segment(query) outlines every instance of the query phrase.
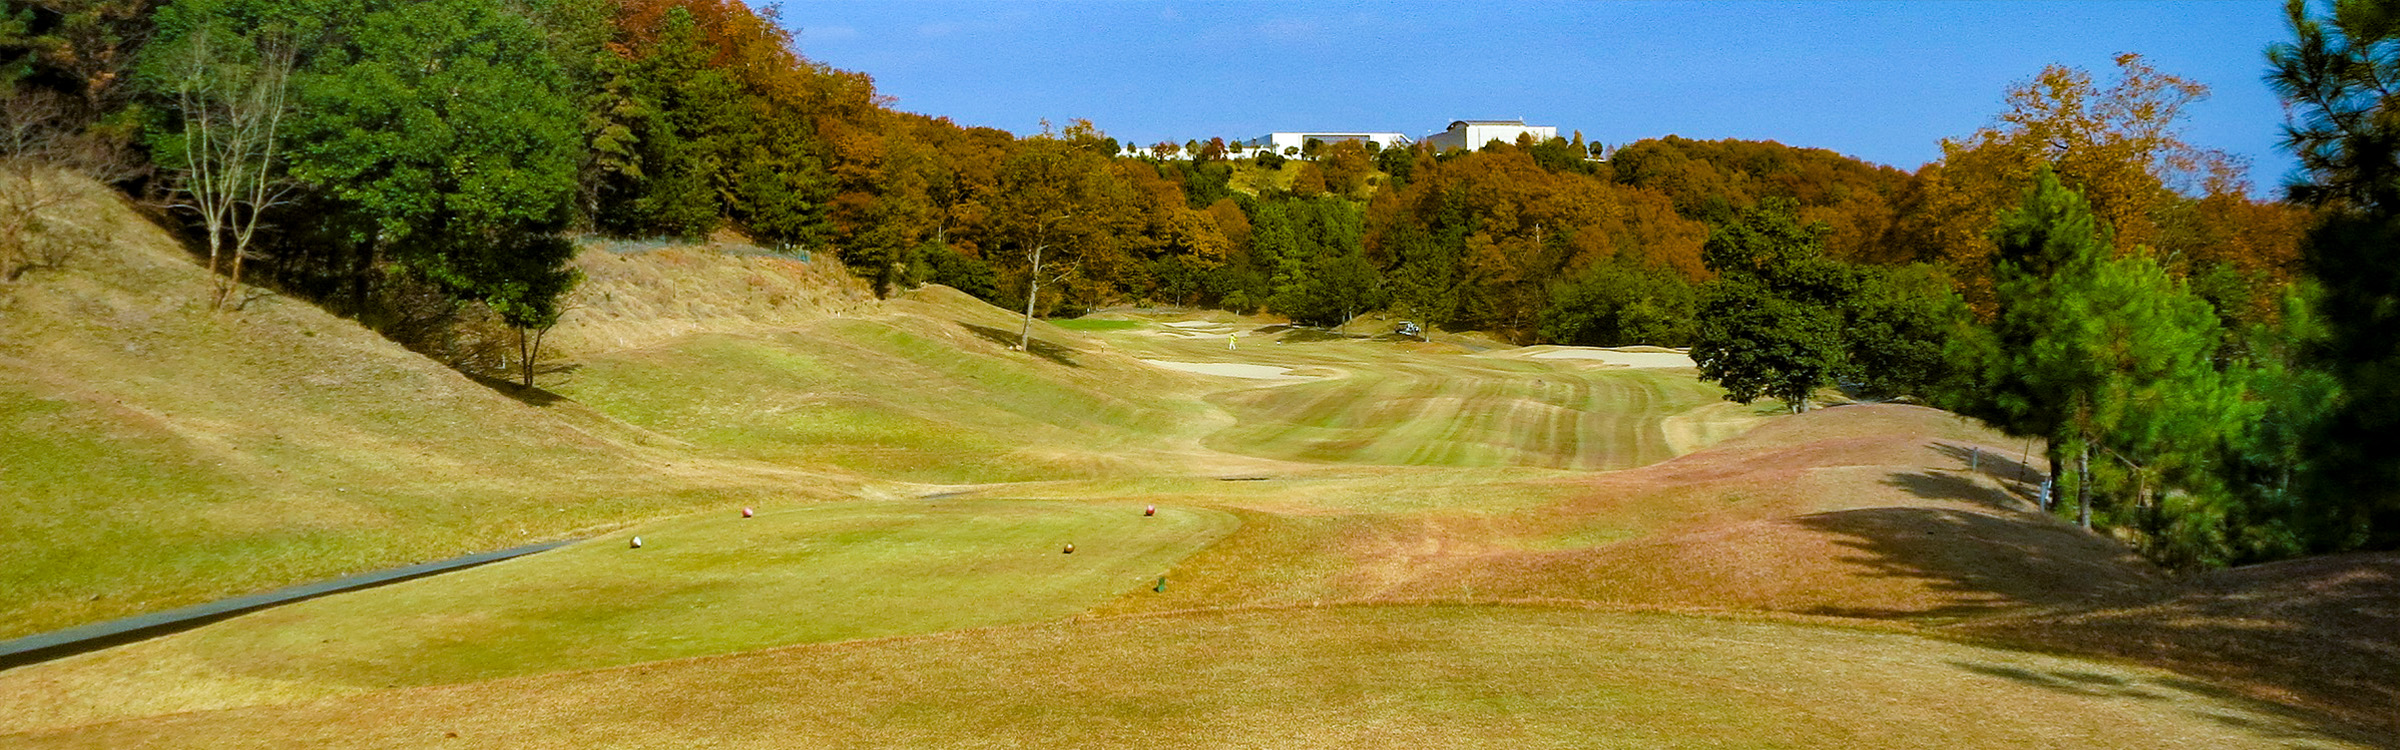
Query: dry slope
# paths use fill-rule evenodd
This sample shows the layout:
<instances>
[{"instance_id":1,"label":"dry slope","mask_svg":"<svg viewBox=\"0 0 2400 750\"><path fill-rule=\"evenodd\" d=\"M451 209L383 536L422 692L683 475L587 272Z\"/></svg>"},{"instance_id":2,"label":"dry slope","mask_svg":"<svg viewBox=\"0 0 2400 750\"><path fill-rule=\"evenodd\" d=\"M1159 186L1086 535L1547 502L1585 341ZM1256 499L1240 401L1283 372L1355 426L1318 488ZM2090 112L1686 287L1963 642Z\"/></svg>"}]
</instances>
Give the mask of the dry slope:
<instances>
[{"instance_id":1,"label":"dry slope","mask_svg":"<svg viewBox=\"0 0 2400 750\"><path fill-rule=\"evenodd\" d=\"M234 310L211 311L205 303L208 280L172 238L105 189L87 184L78 203L60 209L108 226L110 242L85 249L65 270L32 274L0 288L0 638L374 568L517 544L678 510L766 495L831 495L833 479L764 465L698 461L641 445L652 437L568 401L510 398L300 301L263 293Z\"/></svg>"}]
</instances>

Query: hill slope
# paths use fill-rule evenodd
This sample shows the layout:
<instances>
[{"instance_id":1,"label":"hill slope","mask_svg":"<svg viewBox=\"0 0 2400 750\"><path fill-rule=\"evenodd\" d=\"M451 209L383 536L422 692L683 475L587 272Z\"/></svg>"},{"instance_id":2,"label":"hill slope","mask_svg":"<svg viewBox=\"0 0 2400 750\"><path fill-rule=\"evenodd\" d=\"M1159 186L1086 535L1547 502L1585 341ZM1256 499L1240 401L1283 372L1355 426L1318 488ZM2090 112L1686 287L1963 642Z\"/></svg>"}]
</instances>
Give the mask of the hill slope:
<instances>
[{"instance_id":1,"label":"hill slope","mask_svg":"<svg viewBox=\"0 0 2400 750\"><path fill-rule=\"evenodd\" d=\"M66 270L36 274L0 289L0 543L0 638L385 566L507 546L685 509L769 497L823 497L856 481L753 463L703 461L645 446L649 436L570 402L522 403L306 304L269 294L227 312L206 309L207 279L172 239L105 190L87 185L78 203L61 209L109 227L113 242L84 251Z\"/></svg>"}]
</instances>

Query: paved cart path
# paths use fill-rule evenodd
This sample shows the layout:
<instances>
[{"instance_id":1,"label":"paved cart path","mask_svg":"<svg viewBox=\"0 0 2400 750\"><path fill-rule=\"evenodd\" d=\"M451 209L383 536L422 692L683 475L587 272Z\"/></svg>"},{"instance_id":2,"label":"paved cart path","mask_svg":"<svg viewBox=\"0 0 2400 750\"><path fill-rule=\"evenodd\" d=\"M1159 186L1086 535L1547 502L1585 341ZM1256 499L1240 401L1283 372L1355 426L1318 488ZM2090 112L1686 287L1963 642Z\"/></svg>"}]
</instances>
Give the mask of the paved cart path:
<instances>
[{"instance_id":1,"label":"paved cart path","mask_svg":"<svg viewBox=\"0 0 2400 750\"><path fill-rule=\"evenodd\" d=\"M0 641L0 669L13 668L185 630L252 611L331 594L377 586L430 575L454 571L553 549L579 540L559 540L371 572L179 608Z\"/></svg>"}]
</instances>

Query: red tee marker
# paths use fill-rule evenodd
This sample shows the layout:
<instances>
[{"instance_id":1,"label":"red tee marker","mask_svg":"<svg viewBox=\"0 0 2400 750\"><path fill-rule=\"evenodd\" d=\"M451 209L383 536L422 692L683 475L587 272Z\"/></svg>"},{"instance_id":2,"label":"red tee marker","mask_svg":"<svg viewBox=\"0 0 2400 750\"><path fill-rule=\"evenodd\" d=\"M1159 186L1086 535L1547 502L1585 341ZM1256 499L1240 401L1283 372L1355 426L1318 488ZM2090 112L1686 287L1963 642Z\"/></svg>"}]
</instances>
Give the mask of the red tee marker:
<instances>
[{"instance_id":1,"label":"red tee marker","mask_svg":"<svg viewBox=\"0 0 2400 750\"><path fill-rule=\"evenodd\" d=\"M753 517L754 513L752 508L744 507L741 513L742 517L747 518Z\"/></svg>"},{"instance_id":2,"label":"red tee marker","mask_svg":"<svg viewBox=\"0 0 2400 750\"><path fill-rule=\"evenodd\" d=\"M1154 505L1146 506L1144 516L1147 517L1155 516L1156 509Z\"/></svg>"}]
</instances>

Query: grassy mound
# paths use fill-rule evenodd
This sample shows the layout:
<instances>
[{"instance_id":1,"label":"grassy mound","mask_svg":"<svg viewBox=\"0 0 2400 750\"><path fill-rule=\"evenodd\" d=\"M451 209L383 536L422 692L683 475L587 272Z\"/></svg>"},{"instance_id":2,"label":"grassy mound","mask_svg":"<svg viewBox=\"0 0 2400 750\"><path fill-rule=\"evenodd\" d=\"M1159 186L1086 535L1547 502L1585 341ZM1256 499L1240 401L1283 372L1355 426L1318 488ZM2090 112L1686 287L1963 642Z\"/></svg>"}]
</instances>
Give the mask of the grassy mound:
<instances>
[{"instance_id":1,"label":"grassy mound","mask_svg":"<svg viewBox=\"0 0 2400 750\"><path fill-rule=\"evenodd\" d=\"M1949 618L2124 600L2158 586L2163 576L2122 547L2039 513L2029 502L2017 457L1994 445L2003 439L1929 408L1890 405L1841 407L1776 421L1710 449L1651 466L1594 477L1581 494L1524 519L1526 548L1502 549L1441 562L1401 590L1410 595L1564 599L1678 608L1733 608L1863 617Z\"/></svg>"},{"instance_id":2,"label":"grassy mound","mask_svg":"<svg viewBox=\"0 0 2400 750\"><path fill-rule=\"evenodd\" d=\"M873 304L871 292L828 254L814 254L804 261L794 257L759 254L752 247L734 242L663 247L639 252L623 252L607 243L587 244L572 263L585 279L569 297L569 310L549 337L566 358L643 348L693 334L780 330L833 317Z\"/></svg>"},{"instance_id":3,"label":"grassy mound","mask_svg":"<svg viewBox=\"0 0 2400 750\"><path fill-rule=\"evenodd\" d=\"M2165 740L2186 748L2364 747L2358 738L2324 734L2305 717L2224 695L2163 672L1965 645L1898 634L1771 623L1524 607L1370 606L1239 611L1075 621L807 647L435 688L402 689L312 703L174 715L9 738L25 747L118 747L167 742L189 746L382 747L460 742L499 747L811 746L1460 747L2150 748Z\"/></svg>"},{"instance_id":4,"label":"grassy mound","mask_svg":"<svg viewBox=\"0 0 2400 750\"><path fill-rule=\"evenodd\" d=\"M780 332L696 334L642 349L592 355L560 392L625 421L678 439L708 454L785 463L835 465L879 477L933 483L989 482L1175 471L1214 420L1188 380L1109 353L1046 326L1029 355L1009 351L998 339L1014 344L1014 330L980 302L952 293L927 301L895 302L874 318L829 318Z\"/></svg>"},{"instance_id":5,"label":"grassy mound","mask_svg":"<svg viewBox=\"0 0 2400 750\"><path fill-rule=\"evenodd\" d=\"M386 566L502 547L694 508L768 497L826 496L854 483L762 464L704 461L643 447L638 431L570 403L506 396L304 303L266 294L233 311L207 309L208 280L172 239L104 189L88 185L80 202L60 209L105 225L112 242L88 248L63 271L34 274L0 289L0 550L0 637L14 636Z\"/></svg>"}]
</instances>

